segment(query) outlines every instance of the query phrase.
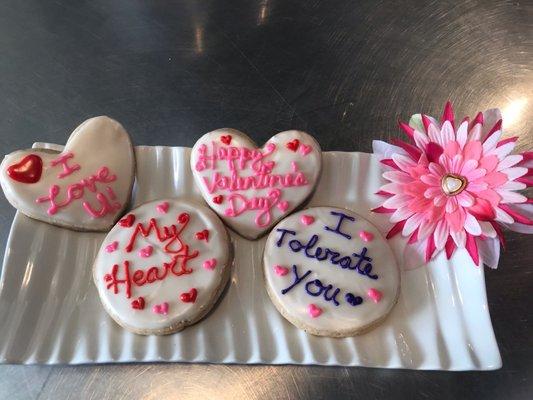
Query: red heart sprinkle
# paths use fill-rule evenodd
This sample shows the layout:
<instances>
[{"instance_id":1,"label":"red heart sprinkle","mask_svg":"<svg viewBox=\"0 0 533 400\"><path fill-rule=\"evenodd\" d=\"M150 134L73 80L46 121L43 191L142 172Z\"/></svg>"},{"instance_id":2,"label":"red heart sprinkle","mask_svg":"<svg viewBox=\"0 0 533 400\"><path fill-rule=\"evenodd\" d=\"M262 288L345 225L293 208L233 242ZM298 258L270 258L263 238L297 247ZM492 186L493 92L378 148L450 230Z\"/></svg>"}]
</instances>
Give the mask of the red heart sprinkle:
<instances>
[{"instance_id":1,"label":"red heart sprinkle","mask_svg":"<svg viewBox=\"0 0 533 400\"><path fill-rule=\"evenodd\" d=\"M220 137L220 139L225 145L229 145L231 143L232 137L231 135L224 135Z\"/></svg>"},{"instance_id":2,"label":"red heart sprinkle","mask_svg":"<svg viewBox=\"0 0 533 400\"><path fill-rule=\"evenodd\" d=\"M215 204L221 204L223 200L223 196L222 195L218 195L218 196L213 197L213 199L212 199Z\"/></svg>"},{"instance_id":3,"label":"red heart sprinkle","mask_svg":"<svg viewBox=\"0 0 533 400\"><path fill-rule=\"evenodd\" d=\"M7 173L10 178L16 181L29 184L39 182L42 172L43 165L42 158L35 154L29 154L23 158L17 163L12 165L7 168Z\"/></svg>"},{"instance_id":4,"label":"red heart sprinkle","mask_svg":"<svg viewBox=\"0 0 533 400\"><path fill-rule=\"evenodd\" d=\"M182 293L180 296L180 300L183 302L188 303L194 303L197 297L197 290L196 288L192 288L189 292Z\"/></svg>"},{"instance_id":5,"label":"red heart sprinkle","mask_svg":"<svg viewBox=\"0 0 533 400\"><path fill-rule=\"evenodd\" d=\"M127 228L132 226L135 220L135 215L131 214L128 214L127 216L123 218L119 221L119 225Z\"/></svg>"},{"instance_id":6,"label":"red heart sprinkle","mask_svg":"<svg viewBox=\"0 0 533 400\"><path fill-rule=\"evenodd\" d=\"M131 304L132 308L135 309L141 310L144 309L145 305L145 301L143 297L139 297L139 298L132 301Z\"/></svg>"},{"instance_id":7,"label":"red heart sprinkle","mask_svg":"<svg viewBox=\"0 0 533 400\"><path fill-rule=\"evenodd\" d=\"M179 223L183 224L187 222L188 222L190 217L188 213L181 213L178 217L178 219L177 219Z\"/></svg>"},{"instance_id":8,"label":"red heart sprinkle","mask_svg":"<svg viewBox=\"0 0 533 400\"><path fill-rule=\"evenodd\" d=\"M300 144L299 140L298 139L294 139L286 144L286 147L290 150L294 152L296 152Z\"/></svg>"},{"instance_id":9,"label":"red heart sprinkle","mask_svg":"<svg viewBox=\"0 0 533 400\"><path fill-rule=\"evenodd\" d=\"M200 231L195 234L196 238L199 240L206 240L207 243L209 236L209 231L205 229L202 231Z\"/></svg>"}]
</instances>

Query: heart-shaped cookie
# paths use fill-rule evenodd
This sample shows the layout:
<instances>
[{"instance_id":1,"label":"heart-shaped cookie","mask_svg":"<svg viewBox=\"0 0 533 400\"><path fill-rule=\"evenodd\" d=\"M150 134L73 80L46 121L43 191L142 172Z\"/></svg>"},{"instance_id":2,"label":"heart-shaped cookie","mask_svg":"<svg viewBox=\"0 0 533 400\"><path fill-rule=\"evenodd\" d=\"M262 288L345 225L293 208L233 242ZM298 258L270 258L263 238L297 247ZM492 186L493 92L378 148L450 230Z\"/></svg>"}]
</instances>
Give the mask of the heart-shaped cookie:
<instances>
[{"instance_id":1,"label":"heart-shaped cookie","mask_svg":"<svg viewBox=\"0 0 533 400\"><path fill-rule=\"evenodd\" d=\"M249 239L256 239L266 232L278 221L289 214L306 200L314 190L321 172L321 148L313 137L304 132L293 130L279 133L272 137L262 148L258 148L248 136L241 132L231 129L220 129L203 135L193 147L191 157L191 166L196 183L209 206L222 218L227 225L243 236Z\"/></svg>"},{"instance_id":2,"label":"heart-shaped cookie","mask_svg":"<svg viewBox=\"0 0 533 400\"><path fill-rule=\"evenodd\" d=\"M21 212L32 218L57 225L78 230L99 231L109 230L127 205L130 197L134 178L134 155L132 143L127 132L118 122L104 116L100 116L85 121L71 134L62 153L34 149L17 151L5 156L0 168L0 183L9 202Z\"/></svg>"},{"instance_id":3,"label":"heart-shaped cookie","mask_svg":"<svg viewBox=\"0 0 533 400\"><path fill-rule=\"evenodd\" d=\"M365 332L375 326L387 316L397 301L400 288L400 273L391 249L386 241L372 224L349 210L326 207L315 207L300 211L286 218L274 227L265 244L264 257L264 272L267 291L276 308L285 318L298 327L316 335L338 337L351 336Z\"/></svg>"}]
</instances>

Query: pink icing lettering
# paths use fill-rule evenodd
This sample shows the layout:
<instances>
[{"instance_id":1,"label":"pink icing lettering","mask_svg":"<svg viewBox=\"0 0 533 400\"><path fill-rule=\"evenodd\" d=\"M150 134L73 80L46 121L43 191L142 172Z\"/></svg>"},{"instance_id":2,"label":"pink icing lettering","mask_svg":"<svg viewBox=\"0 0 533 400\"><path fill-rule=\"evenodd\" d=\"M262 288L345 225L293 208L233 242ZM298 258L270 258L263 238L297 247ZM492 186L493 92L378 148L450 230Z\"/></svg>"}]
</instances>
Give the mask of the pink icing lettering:
<instances>
[{"instance_id":1,"label":"pink icing lettering","mask_svg":"<svg viewBox=\"0 0 533 400\"><path fill-rule=\"evenodd\" d=\"M224 212L227 217L235 217L249 210L256 210L257 212L254 220L257 226L262 227L268 226L272 219L271 209L278 203L281 196L281 190L277 189L272 189L266 197L254 197L248 198L241 194L233 193L228 196L228 202L229 206Z\"/></svg>"},{"instance_id":2,"label":"pink icing lettering","mask_svg":"<svg viewBox=\"0 0 533 400\"><path fill-rule=\"evenodd\" d=\"M55 167L59 164L62 164L63 168L62 172L58 174L58 178L61 179L80 169L81 168L79 164L69 165L68 163L69 159L73 158L74 154L72 152L68 152L61 155L57 158L51 161L51 166Z\"/></svg>"},{"instance_id":3,"label":"pink icing lettering","mask_svg":"<svg viewBox=\"0 0 533 400\"><path fill-rule=\"evenodd\" d=\"M58 201L57 198L61 191L60 187L54 184L49 189L48 196L42 196L36 199L36 203L50 202L47 212L51 216L57 213L59 209L68 206L74 201L83 198L85 188L96 194L96 199L100 205L100 209L96 210L89 202L85 201L82 204L86 212L94 218L100 218L108 214L118 210L122 207L120 203L116 201L111 204L107 196L103 193L97 191L96 183L110 183L117 179L116 175L110 174L108 168L103 166L95 174L83 179L78 183L71 184L67 187L64 201ZM109 196L112 200L117 199L111 187L106 187ZM72 170L67 175L73 172Z\"/></svg>"}]
</instances>

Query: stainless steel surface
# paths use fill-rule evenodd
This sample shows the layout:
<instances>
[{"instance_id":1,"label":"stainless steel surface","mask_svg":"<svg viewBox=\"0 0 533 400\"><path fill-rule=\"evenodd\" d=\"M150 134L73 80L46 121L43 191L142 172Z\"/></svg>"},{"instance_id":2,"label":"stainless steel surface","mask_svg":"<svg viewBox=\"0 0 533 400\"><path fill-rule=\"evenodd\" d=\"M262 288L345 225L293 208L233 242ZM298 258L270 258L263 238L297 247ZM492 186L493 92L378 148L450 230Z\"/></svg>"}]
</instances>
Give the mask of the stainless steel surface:
<instances>
[{"instance_id":1,"label":"stainless steel surface","mask_svg":"<svg viewBox=\"0 0 533 400\"><path fill-rule=\"evenodd\" d=\"M305 129L316 136L325 150L369 151L372 138L398 135L394 120L421 111L439 115L446 99L454 101L459 116L492 106L503 108L505 134L521 136L520 149L532 148L533 96L531 2L491 1L362 2L342 1L210 1L148 2L119 0L74 2L61 0L53 2L5 0L0 3L0 146L3 153L29 146L35 141L62 142L76 125L86 117L105 113L123 122L137 144L192 145L196 138L215 127L231 126L250 133L260 143L273 132L291 128ZM355 368L186 365L145 365L72 367L0 366L0 398L50 398L310 398L530 398L533 391L533 321L530 237L508 234L508 245L497 271L486 272L489 306L503 358L503 370L487 373L436 373ZM1 251L15 211L0 197Z\"/></svg>"}]
</instances>

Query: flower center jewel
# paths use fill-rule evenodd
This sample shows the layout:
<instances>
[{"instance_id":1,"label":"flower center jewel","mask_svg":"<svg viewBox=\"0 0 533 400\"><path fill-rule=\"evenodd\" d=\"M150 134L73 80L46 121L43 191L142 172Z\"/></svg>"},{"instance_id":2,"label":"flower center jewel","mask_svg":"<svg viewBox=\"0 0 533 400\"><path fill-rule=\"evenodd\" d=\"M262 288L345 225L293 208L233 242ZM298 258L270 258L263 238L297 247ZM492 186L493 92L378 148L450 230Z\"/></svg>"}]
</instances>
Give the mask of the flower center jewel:
<instances>
[{"instance_id":1,"label":"flower center jewel","mask_svg":"<svg viewBox=\"0 0 533 400\"><path fill-rule=\"evenodd\" d=\"M441 185L443 190L446 195L456 195L463 191L467 185L467 181L464 177L452 174L447 174L442 178Z\"/></svg>"}]
</instances>

